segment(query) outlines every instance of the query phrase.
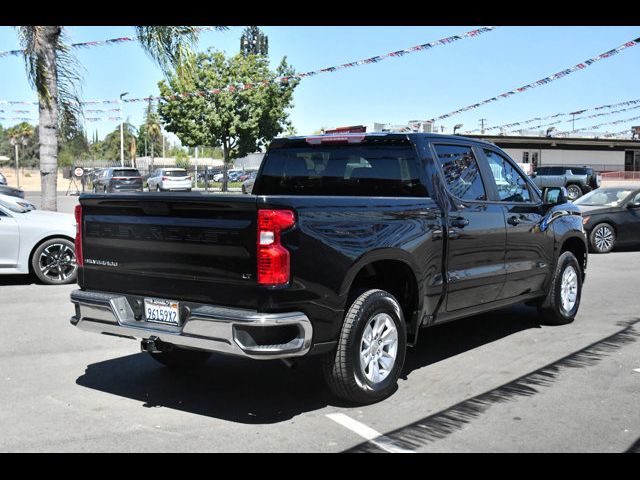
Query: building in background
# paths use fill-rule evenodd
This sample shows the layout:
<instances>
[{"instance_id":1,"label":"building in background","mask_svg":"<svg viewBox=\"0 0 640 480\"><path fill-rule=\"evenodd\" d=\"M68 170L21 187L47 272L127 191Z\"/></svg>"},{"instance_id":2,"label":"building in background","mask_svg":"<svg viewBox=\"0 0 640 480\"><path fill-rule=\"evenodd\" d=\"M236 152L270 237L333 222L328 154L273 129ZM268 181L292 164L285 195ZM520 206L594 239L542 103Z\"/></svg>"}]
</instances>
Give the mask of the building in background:
<instances>
[{"instance_id":1,"label":"building in background","mask_svg":"<svg viewBox=\"0 0 640 480\"><path fill-rule=\"evenodd\" d=\"M617 171L640 171L640 141L633 139L606 139L602 138L525 136L477 135L467 135L470 137L480 139L494 144L502 149L517 162L529 173L537 167L554 165L563 166L589 166L598 172Z\"/></svg>"}]
</instances>

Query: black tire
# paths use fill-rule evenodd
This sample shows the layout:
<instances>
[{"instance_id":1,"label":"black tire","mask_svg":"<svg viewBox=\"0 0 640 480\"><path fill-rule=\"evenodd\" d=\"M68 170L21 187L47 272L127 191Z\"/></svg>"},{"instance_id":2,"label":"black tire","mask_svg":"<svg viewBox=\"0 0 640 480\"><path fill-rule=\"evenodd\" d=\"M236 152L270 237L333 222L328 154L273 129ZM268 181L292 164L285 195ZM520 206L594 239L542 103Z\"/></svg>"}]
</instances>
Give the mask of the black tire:
<instances>
[{"instance_id":1,"label":"black tire","mask_svg":"<svg viewBox=\"0 0 640 480\"><path fill-rule=\"evenodd\" d=\"M570 184L566 186L568 195L568 200L573 201L582 196L582 191L580 186L576 184Z\"/></svg>"},{"instance_id":2,"label":"black tire","mask_svg":"<svg viewBox=\"0 0 640 480\"><path fill-rule=\"evenodd\" d=\"M589 235L589 243L590 251L596 253L608 253L612 251L615 246L616 236L615 230L612 225L603 222L594 226Z\"/></svg>"},{"instance_id":3,"label":"black tire","mask_svg":"<svg viewBox=\"0 0 640 480\"><path fill-rule=\"evenodd\" d=\"M397 380L402 370L405 358L406 348L406 326L401 308L394 296L383 290L372 289L360 294L351 305L346 314L336 349L326 354L323 360L323 371L327 384L335 395L344 400L359 404L368 404L377 402L391 395L397 388ZM395 360L385 377L380 381L374 383L367 378L361 366L360 353L364 332L368 325L374 321L375 316L382 313L388 315L394 323L397 334L397 344ZM378 349L385 348L378 343Z\"/></svg>"},{"instance_id":4,"label":"black tire","mask_svg":"<svg viewBox=\"0 0 640 480\"><path fill-rule=\"evenodd\" d=\"M588 193L592 191L594 189L589 185L581 185L581 190L583 195Z\"/></svg>"},{"instance_id":5,"label":"black tire","mask_svg":"<svg viewBox=\"0 0 640 480\"><path fill-rule=\"evenodd\" d=\"M574 254L569 251L565 251L558 259L547 297L538 305L538 312L543 323L550 325L561 325L570 323L574 320L579 308L582 289L582 270L578 261ZM574 270L576 282L575 302L569 310L564 309L562 302L563 277L570 267Z\"/></svg>"},{"instance_id":6,"label":"black tire","mask_svg":"<svg viewBox=\"0 0 640 480\"><path fill-rule=\"evenodd\" d=\"M47 285L59 285L68 284L76 282L77 276L77 267L75 263L75 243L65 238L54 238L46 241L39 245L34 251L31 257L31 269L40 282ZM59 258L60 263L55 267L51 268L52 263L57 262ZM69 251L74 255L71 258ZM48 253L44 253L48 249Z\"/></svg>"},{"instance_id":7,"label":"black tire","mask_svg":"<svg viewBox=\"0 0 640 480\"><path fill-rule=\"evenodd\" d=\"M148 352L153 359L166 366L171 368L180 369L199 366L205 363L210 358L211 353L199 350L187 349L174 346L170 350L159 352Z\"/></svg>"}]
</instances>

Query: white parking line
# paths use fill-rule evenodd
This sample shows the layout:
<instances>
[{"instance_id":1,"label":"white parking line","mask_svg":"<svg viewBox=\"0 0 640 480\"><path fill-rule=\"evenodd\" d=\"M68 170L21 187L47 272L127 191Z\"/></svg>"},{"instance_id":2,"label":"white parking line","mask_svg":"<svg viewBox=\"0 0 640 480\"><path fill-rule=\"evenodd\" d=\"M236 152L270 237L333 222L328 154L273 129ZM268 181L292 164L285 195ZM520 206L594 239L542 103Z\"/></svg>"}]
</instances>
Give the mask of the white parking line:
<instances>
[{"instance_id":1,"label":"white parking line","mask_svg":"<svg viewBox=\"0 0 640 480\"><path fill-rule=\"evenodd\" d=\"M364 424L359 422L344 414L340 413L334 413L325 415L330 419L350 430L382 449L390 453L415 453L414 451L405 449L397 445L389 438Z\"/></svg>"}]
</instances>

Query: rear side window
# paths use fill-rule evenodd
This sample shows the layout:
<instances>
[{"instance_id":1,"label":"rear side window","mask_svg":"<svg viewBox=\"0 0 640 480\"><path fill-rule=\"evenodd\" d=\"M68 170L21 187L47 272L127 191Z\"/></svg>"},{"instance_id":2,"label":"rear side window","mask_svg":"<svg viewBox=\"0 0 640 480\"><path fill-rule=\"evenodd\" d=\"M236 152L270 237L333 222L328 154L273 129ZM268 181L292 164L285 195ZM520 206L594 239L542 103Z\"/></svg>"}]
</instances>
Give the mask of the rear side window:
<instances>
[{"instance_id":1,"label":"rear side window","mask_svg":"<svg viewBox=\"0 0 640 480\"><path fill-rule=\"evenodd\" d=\"M327 195L350 196L388 196L395 197L418 196L427 196L427 191L420 181L417 157L414 150L410 144L394 145L360 145L324 145L305 147L288 147L271 149L265 158L263 168L257 181L254 193L265 195Z\"/></svg>"},{"instance_id":2,"label":"rear side window","mask_svg":"<svg viewBox=\"0 0 640 480\"><path fill-rule=\"evenodd\" d=\"M450 192L457 197L463 200L485 200L487 199L485 190L480 173L478 164L473 154L471 147L455 145L434 145Z\"/></svg>"}]
</instances>

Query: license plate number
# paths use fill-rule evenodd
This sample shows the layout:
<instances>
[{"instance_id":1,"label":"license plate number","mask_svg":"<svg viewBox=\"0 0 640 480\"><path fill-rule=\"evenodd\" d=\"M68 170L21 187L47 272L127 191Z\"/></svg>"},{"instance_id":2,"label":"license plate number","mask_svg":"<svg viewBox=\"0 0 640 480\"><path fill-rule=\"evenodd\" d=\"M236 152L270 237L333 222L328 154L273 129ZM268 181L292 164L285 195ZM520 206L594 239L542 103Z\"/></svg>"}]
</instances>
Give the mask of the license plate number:
<instances>
[{"instance_id":1,"label":"license plate number","mask_svg":"<svg viewBox=\"0 0 640 480\"><path fill-rule=\"evenodd\" d=\"M144 298L145 312L145 318L147 322L159 323L173 325L175 326L180 325L180 320L179 303L175 301L159 299Z\"/></svg>"}]
</instances>

